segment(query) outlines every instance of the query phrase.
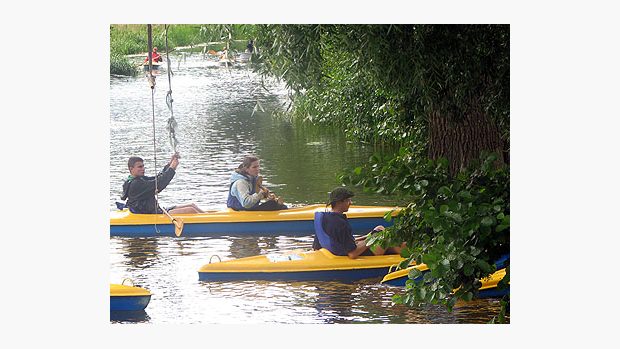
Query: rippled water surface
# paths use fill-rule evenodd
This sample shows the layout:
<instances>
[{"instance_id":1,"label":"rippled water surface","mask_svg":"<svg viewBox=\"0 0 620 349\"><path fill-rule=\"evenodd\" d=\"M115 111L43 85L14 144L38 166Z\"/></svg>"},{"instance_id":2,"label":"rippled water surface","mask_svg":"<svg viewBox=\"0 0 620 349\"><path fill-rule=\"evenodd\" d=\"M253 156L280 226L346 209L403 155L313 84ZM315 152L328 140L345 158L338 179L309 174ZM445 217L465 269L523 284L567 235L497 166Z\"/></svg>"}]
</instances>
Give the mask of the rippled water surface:
<instances>
[{"instance_id":1,"label":"rippled water surface","mask_svg":"<svg viewBox=\"0 0 620 349\"><path fill-rule=\"evenodd\" d=\"M119 283L126 277L152 292L151 302L143 313L111 313L111 323L242 324L247 323L486 323L500 311L499 300L480 300L459 304L451 314L437 305L415 310L392 304L391 297L400 289L379 284L376 279L352 283L326 282L268 282L264 281L198 282L198 269L216 255L223 260L297 249L311 249L312 237L262 236L217 236L200 238L110 238L110 283ZM372 148L346 141L338 131L298 125L272 116L271 111L278 110L288 103L286 90L274 80L263 82L246 66L227 69L194 54L183 61L173 58L172 88L174 115L178 125L176 133L182 158L173 182L160 194L161 205L166 206L191 201L206 209L225 208L230 173L246 154L256 154L261 160L261 171L268 187L283 197L288 204L299 205L324 202L328 191L339 184L337 172L362 164L373 152ZM122 183L128 174L126 163L129 156L136 155L145 159L147 175L152 175L168 161L172 152L166 128L170 113L164 100L169 87L167 74L164 70L157 75L154 99L156 156L154 156L153 113L150 88L144 77L110 77L110 210L119 199ZM356 191L354 204L389 205L403 203L401 199Z\"/></svg>"}]
</instances>

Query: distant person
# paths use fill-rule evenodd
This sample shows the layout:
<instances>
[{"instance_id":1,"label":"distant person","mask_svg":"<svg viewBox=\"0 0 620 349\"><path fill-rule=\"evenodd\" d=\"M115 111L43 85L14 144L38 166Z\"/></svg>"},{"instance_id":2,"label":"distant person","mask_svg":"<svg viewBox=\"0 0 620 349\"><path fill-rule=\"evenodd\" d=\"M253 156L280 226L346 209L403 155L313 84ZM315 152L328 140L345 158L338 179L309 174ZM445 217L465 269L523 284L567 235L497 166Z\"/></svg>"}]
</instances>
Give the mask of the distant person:
<instances>
[{"instance_id":1,"label":"distant person","mask_svg":"<svg viewBox=\"0 0 620 349\"><path fill-rule=\"evenodd\" d=\"M400 254L401 250L405 245L404 243L399 247L390 247L386 249L376 246L371 249L366 243L366 239L371 233L381 231L385 229L383 225L378 225L366 236L355 239L353 235L353 230L345 214L348 210L352 202L351 199L355 194L344 187L336 187L329 195L329 201L326 205L332 207L331 212L316 212L315 219L319 218L320 222L315 221L315 228L316 232L313 244L313 250L324 248L328 249L332 254L340 256L347 256L352 259L362 256L371 256L389 254Z\"/></svg>"},{"instance_id":2,"label":"distant person","mask_svg":"<svg viewBox=\"0 0 620 349\"><path fill-rule=\"evenodd\" d=\"M250 40L247 45L246 48L246 52L249 53L253 53L254 51L254 49L253 40Z\"/></svg>"},{"instance_id":3,"label":"distant person","mask_svg":"<svg viewBox=\"0 0 620 349\"><path fill-rule=\"evenodd\" d=\"M170 161L156 177L149 177L144 175L145 171L144 162L142 158L138 157L130 157L128 161L128 166L130 174L128 178L123 185L123 191L122 200L127 200L125 204L132 213L143 214L159 214L163 213L162 209L157 204L155 196L156 185L157 183L157 191L160 192L168 185L174 176L179 162L179 158L178 154L174 154ZM200 213L205 212L193 204L178 205L170 207L166 211L171 214L190 213Z\"/></svg>"},{"instance_id":4,"label":"distant person","mask_svg":"<svg viewBox=\"0 0 620 349\"><path fill-rule=\"evenodd\" d=\"M266 188L262 186L258 186L257 182L260 170L260 161L257 157L251 156L246 156L243 161L235 171L231 174L228 199L227 200L227 207L231 208L238 211L244 210L251 211L271 211L289 209L277 197ZM261 203L261 199L267 199L267 201Z\"/></svg>"},{"instance_id":5,"label":"distant person","mask_svg":"<svg viewBox=\"0 0 620 349\"><path fill-rule=\"evenodd\" d=\"M219 56L220 60L228 58L228 49L225 47L224 46L220 52L219 50Z\"/></svg>"},{"instance_id":6,"label":"distant person","mask_svg":"<svg viewBox=\"0 0 620 349\"><path fill-rule=\"evenodd\" d=\"M157 51L157 47L154 47L152 53L152 61L155 62L162 62L163 60L161 56L162 55L159 55ZM147 54L147 56L144 61L146 63L147 63L149 59Z\"/></svg>"}]
</instances>

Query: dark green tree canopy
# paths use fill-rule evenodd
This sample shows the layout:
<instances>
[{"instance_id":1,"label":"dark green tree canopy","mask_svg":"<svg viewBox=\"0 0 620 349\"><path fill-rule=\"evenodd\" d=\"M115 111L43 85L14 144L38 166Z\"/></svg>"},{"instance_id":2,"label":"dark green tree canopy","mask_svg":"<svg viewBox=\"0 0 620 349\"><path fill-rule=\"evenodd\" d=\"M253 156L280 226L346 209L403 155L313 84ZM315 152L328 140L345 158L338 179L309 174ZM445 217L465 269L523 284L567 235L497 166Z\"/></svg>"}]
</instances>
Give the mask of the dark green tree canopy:
<instances>
[{"instance_id":1,"label":"dark green tree canopy","mask_svg":"<svg viewBox=\"0 0 620 349\"><path fill-rule=\"evenodd\" d=\"M396 152L371 157L368 163L342 175L343 182L386 194L400 192L411 196L412 201L398 216L393 227L373 236L374 244L393 245L405 241L409 247L404 253L408 260L427 263L432 271L422 282L408 282L405 296L397 299L407 304L442 303L451 308L458 299L470 299L476 294L480 279L494 271L493 261L509 251L510 234L509 161L509 25L259 25L256 34L260 53L258 69L263 73L281 78L294 93L293 115L312 122L335 125L343 129L352 139L399 145ZM504 284L510 279L508 271Z\"/></svg>"}]
</instances>

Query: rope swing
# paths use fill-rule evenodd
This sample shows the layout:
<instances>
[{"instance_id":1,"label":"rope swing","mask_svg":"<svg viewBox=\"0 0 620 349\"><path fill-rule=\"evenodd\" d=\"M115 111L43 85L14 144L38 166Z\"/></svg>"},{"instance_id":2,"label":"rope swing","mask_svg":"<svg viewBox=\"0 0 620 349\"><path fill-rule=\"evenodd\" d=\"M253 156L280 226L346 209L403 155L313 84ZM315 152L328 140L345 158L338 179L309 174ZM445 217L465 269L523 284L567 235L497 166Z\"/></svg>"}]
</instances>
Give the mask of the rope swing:
<instances>
[{"instance_id":1,"label":"rope swing","mask_svg":"<svg viewBox=\"0 0 620 349\"><path fill-rule=\"evenodd\" d=\"M172 72L171 67L171 62L169 58L168 37L168 25L165 25L165 46L166 50L167 70L168 79L169 85L169 89L166 95L166 103L171 115L167 123L167 128L169 135L169 139L172 149L174 153L178 153L177 149L178 141L175 134L177 125L177 123L174 117L173 109L172 105L173 101L172 95L171 80L171 76Z\"/></svg>"},{"instance_id":2,"label":"rope swing","mask_svg":"<svg viewBox=\"0 0 620 349\"><path fill-rule=\"evenodd\" d=\"M155 115L154 101L155 89L155 77L152 73L152 51L153 47L152 40L152 24L147 24L148 40L148 47L149 69L147 76L148 81L151 88L152 115L153 137L154 161L155 169L157 169L157 161ZM173 116L168 120L168 130L173 150L176 154L176 148L177 142L175 134L176 122ZM181 235L184 223L180 218L172 217L162 206L161 208L163 212L171 221L175 227L175 234L177 237ZM170 62L168 52L166 52L169 83L169 90L166 97L166 102L172 114L172 94L170 82ZM157 178L157 174L155 177L155 191L156 207L159 207L158 194L159 192ZM166 28L166 51L168 51L167 38L167 25ZM159 235L159 232L156 222L155 220L155 229Z\"/></svg>"}]
</instances>

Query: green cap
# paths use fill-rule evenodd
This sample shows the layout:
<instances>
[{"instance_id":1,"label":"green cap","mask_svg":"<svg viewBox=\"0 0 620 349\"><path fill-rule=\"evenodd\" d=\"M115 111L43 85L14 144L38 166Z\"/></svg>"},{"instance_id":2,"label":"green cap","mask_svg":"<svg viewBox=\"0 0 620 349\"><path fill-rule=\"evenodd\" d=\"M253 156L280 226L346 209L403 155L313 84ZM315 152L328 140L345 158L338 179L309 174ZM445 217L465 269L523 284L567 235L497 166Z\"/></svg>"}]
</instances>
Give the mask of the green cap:
<instances>
[{"instance_id":1,"label":"green cap","mask_svg":"<svg viewBox=\"0 0 620 349\"><path fill-rule=\"evenodd\" d=\"M350 198L354 196L354 193L346 188L347 187L337 187L330 192L328 205L333 205L333 203L344 200Z\"/></svg>"}]
</instances>

